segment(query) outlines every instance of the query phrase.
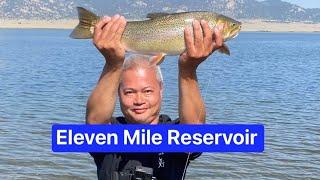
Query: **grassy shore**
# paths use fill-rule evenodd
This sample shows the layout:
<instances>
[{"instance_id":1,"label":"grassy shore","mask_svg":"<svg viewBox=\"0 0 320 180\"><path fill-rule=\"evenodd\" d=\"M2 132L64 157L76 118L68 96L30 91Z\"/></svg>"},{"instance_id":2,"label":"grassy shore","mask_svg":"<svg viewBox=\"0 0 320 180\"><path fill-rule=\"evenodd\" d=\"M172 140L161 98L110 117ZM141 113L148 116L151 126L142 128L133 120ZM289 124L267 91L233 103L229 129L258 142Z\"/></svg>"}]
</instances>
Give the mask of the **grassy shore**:
<instances>
[{"instance_id":1,"label":"grassy shore","mask_svg":"<svg viewBox=\"0 0 320 180\"><path fill-rule=\"evenodd\" d=\"M320 32L320 23L314 23L292 22L277 22L258 20L242 20L242 31L246 31L253 32L251 31L274 32ZM41 20L0 20L0 28L13 28L17 29L21 28L25 29L28 28L33 28L66 29L72 29L78 24L78 20L53 20L49 21Z\"/></svg>"}]
</instances>

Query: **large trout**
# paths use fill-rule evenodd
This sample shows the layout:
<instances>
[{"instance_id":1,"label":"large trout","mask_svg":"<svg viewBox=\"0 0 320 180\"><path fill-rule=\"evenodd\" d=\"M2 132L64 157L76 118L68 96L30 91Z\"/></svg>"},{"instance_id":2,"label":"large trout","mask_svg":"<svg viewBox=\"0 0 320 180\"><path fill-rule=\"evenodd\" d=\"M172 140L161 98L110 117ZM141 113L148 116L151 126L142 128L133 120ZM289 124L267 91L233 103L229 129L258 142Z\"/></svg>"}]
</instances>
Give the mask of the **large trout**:
<instances>
[{"instance_id":1,"label":"large trout","mask_svg":"<svg viewBox=\"0 0 320 180\"><path fill-rule=\"evenodd\" d=\"M184 33L185 27L192 26L192 20L206 20L211 28L224 23L223 36L224 42L237 36L241 28L241 23L223 15L212 12L197 12L186 12L169 14L165 13L152 13L147 15L148 20L126 22L127 24L121 40L122 43L125 47L126 51L134 52L142 54L155 55L163 54L164 55L176 55L180 54L185 50ZM78 7L79 24L77 26L69 36L76 39L87 39L93 37L94 29L95 24L99 21L100 17L89 11L83 8ZM231 55L228 47L224 44L219 51L226 54Z\"/></svg>"}]
</instances>

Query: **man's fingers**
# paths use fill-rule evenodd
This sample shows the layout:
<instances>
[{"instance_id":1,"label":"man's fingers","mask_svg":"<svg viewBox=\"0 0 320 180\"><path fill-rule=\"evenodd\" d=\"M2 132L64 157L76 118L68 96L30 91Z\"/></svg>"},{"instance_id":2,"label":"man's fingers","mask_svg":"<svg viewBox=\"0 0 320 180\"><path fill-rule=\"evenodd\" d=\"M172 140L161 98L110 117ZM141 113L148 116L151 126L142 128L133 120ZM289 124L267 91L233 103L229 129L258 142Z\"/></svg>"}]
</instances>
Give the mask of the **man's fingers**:
<instances>
[{"instance_id":1,"label":"man's fingers","mask_svg":"<svg viewBox=\"0 0 320 180\"><path fill-rule=\"evenodd\" d=\"M214 37L215 39L213 45L214 43L213 47L213 51L214 50L221 48L223 44L223 33L222 35L224 25L220 25L214 29Z\"/></svg>"},{"instance_id":2,"label":"man's fingers","mask_svg":"<svg viewBox=\"0 0 320 180\"><path fill-rule=\"evenodd\" d=\"M115 32L111 32L111 27L114 25L115 21L120 17L117 13L117 15L113 16L110 21L107 25L103 27L103 31L101 37L101 38L105 39L107 38L109 39L111 35Z\"/></svg>"},{"instance_id":3,"label":"man's fingers","mask_svg":"<svg viewBox=\"0 0 320 180\"><path fill-rule=\"evenodd\" d=\"M190 54L194 53L195 52L194 41L193 37L192 37L190 28L185 28L184 33L185 44L187 53Z\"/></svg>"},{"instance_id":4,"label":"man's fingers","mask_svg":"<svg viewBox=\"0 0 320 180\"><path fill-rule=\"evenodd\" d=\"M102 31L102 29L111 19L110 17L106 16L105 16L99 20L95 26L94 30L94 34L93 39L95 41L99 39L101 35Z\"/></svg>"},{"instance_id":5,"label":"man's fingers","mask_svg":"<svg viewBox=\"0 0 320 180\"><path fill-rule=\"evenodd\" d=\"M203 38L204 45L206 50L213 50L209 48L211 47L210 46L212 45L212 38L213 30L211 30L208 24L209 23L204 20L201 20L201 24L203 32L204 37Z\"/></svg>"},{"instance_id":6,"label":"man's fingers","mask_svg":"<svg viewBox=\"0 0 320 180\"><path fill-rule=\"evenodd\" d=\"M118 30L121 24L122 19L121 21L122 16L119 16L118 18L117 16L114 22L111 26L109 31L110 33L110 37L107 38L109 39L113 39L116 34L116 33Z\"/></svg>"},{"instance_id":7,"label":"man's fingers","mask_svg":"<svg viewBox=\"0 0 320 180\"><path fill-rule=\"evenodd\" d=\"M114 40L119 41L120 41L123 33L125 29L127 21L126 20L122 15L119 19L119 24L118 28L115 33Z\"/></svg>"},{"instance_id":8,"label":"man's fingers","mask_svg":"<svg viewBox=\"0 0 320 180\"><path fill-rule=\"evenodd\" d=\"M194 45L196 49L203 50L204 46L203 48L204 45L203 44L203 34L199 21L195 20L193 21L193 25L194 41Z\"/></svg>"}]
</instances>

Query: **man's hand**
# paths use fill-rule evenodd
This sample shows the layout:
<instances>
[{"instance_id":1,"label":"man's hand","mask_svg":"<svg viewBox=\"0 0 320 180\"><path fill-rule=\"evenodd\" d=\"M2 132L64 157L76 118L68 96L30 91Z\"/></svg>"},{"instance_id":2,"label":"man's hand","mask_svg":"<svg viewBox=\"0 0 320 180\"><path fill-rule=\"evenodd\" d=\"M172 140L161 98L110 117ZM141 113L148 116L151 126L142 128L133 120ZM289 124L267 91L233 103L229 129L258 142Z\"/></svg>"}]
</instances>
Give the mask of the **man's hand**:
<instances>
[{"instance_id":1,"label":"man's hand","mask_svg":"<svg viewBox=\"0 0 320 180\"><path fill-rule=\"evenodd\" d=\"M97 48L106 59L106 63L102 72L99 80L96 87L92 92L89 98L87 103L86 122L89 124L109 124L111 121L113 112L115 108L117 92L120 81L120 77L125 56L125 49L121 43L121 38L124 31L126 25L126 21L124 17L117 15L112 17L105 17L98 22L95 27L93 42Z\"/></svg>"},{"instance_id":2,"label":"man's hand","mask_svg":"<svg viewBox=\"0 0 320 180\"><path fill-rule=\"evenodd\" d=\"M125 18L122 16L116 15L112 17L104 16L96 25L94 31L93 43L105 58L108 65L115 66L117 66L122 65L125 57L125 49L121 43L121 38L124 31L125 30L126 22Z\"/></svg>"},{"instance_id":3,"label":"man's hand","mask_svg":"<svg viewBox=\"0 0 320 180\"><path fill-rule=\"evenodd\" d=\"M200 63L202 62L210 55L216 50L222 47L223 41L222 34L223 26L219 26L213 30L209 27L208 23L204 20L199 21L195 20L193 23L193 36L190 29L186 28L184 32L185 43L186 47L186 51L181 54L179 60L179 67L185 69L195 70Z\"/></svg>"},{"instance_id":4,"label":"man's hand","mask_svg":"<svg viewBox=\"0 0 320 180\"><path fill-rule=\"evenodd\" d=\"M223 27L221 26L213 30L211 30L207 22L202 20L200 24L198 20L193 22L193 36L189 29L185 29L184 37L185 36L186 51L181 54L179 60L179 119L182 124L201 124L205 123L206 114L205 105L201 96L199 86L197 80L196 70L199 64L204 61L207 57L217 49L221 48L223 43L222 32Z\"/></svg>"}]
</instances>

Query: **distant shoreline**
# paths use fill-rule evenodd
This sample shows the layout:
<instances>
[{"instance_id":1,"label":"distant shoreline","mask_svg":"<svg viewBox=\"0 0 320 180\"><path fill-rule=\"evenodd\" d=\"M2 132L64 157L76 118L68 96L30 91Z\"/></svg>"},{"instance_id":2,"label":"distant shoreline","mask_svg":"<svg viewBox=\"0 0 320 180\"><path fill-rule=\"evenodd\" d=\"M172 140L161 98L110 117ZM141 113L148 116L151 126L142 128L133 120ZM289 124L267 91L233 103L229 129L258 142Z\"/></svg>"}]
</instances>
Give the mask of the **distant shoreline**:
<instances>
[{"instance_id":1,"label":"distant shoreline","mask_svg":"<svg viewBox=\"0 0 320 180\"><path fill-rule=\"evenodd\" d=\"M243 26L242 31L246 31L251 32L251 31L256 32L320 32L320 23L315 23L295 22L277 22L261 20L243 20L242 22Z\"/></svg>"},{"instance_id":2,"label":"distant shoreline","mask_svg":"<svg viewBox=\"0 0 320 180\"><path fill-rule=\"evenodd\" d=\"M245 32L320 32L320 23L315 23L293 22L278 22L274 21L256 20L240 20L242 23L242 31ZM46 29L72 29L78 24L78 20L47 20L49 21L41 20L0 20L0 28L25 29L31 29L35 28Z\"/></svg>"},{"instance_id":3,"label":"distant shoreline","mask_svg":"<svg viewBox=\"0 0 320 180\"><path fill-rule=\"evenodd\" d=\"M78 24L78 20L0 20L0 28L19 29L33 29L37 28L42 29L72 29Z\"/></svg>"}]
</instances>

